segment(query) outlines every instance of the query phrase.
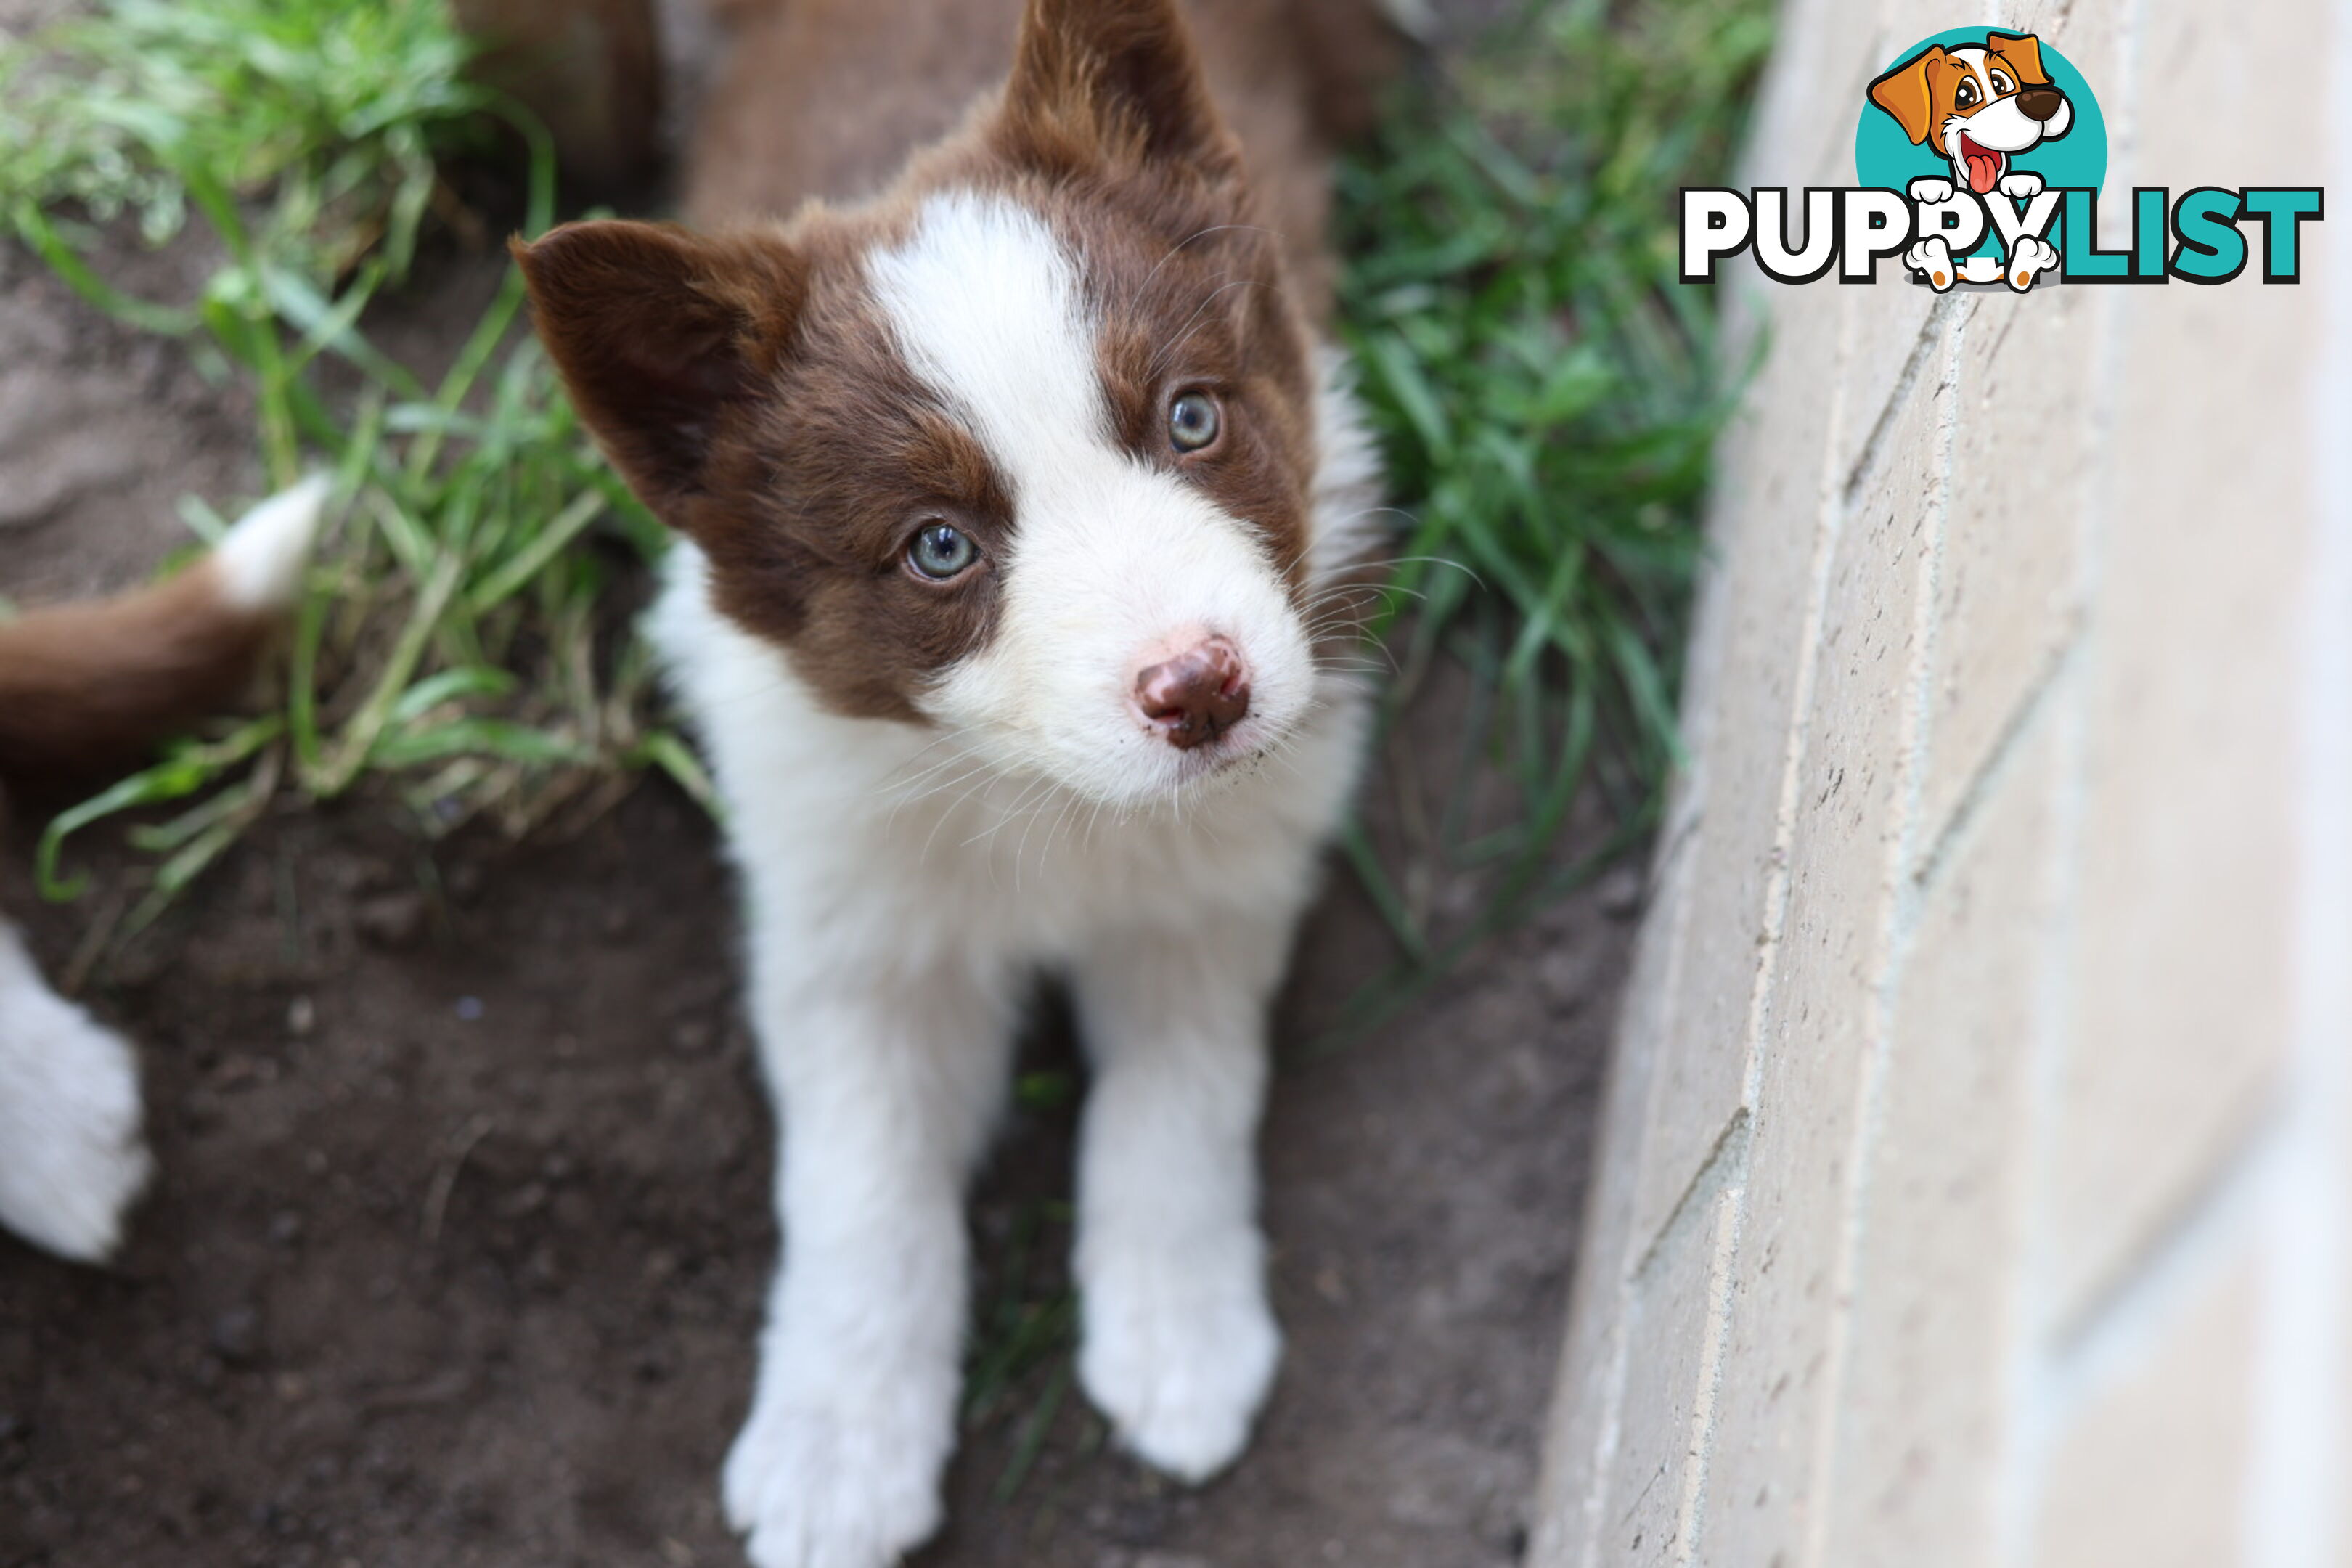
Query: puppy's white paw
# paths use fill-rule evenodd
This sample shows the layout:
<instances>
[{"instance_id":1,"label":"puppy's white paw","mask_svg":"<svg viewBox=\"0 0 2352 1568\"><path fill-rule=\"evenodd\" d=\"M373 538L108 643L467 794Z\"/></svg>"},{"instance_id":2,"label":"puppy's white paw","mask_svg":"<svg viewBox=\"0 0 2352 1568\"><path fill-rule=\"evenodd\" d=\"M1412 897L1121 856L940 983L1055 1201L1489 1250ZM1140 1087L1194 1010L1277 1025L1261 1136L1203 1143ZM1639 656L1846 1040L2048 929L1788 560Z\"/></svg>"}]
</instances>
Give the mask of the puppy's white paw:
<instances>
[{"instance_id":1,"label":"puppy's white paw","mask_svg":"<svg viewBox=\"0 0 2352 1568\"><path fill-rule=\"evenodd\" d=\"M1934 289L1939 293L1951 289L1958 275L1947 242L1939 237L1931 237L1916 242L1905 251L1904 259L1912 271L1924 277Z\"/></svg>"},{"instance_id":2,"label":"puppy's white paw","mask_svg":"<svg viewBox=\"0 0 2352 1568\"><path fill-rule=\"evenodd\" d=\"M98 1263L111 1255L120 1240L123 1213L151 1176L152 1162L140 1134L141 1104L136 1057L127 1042L45 989L0 1001L0 1223L38 1247L72 1260Z\"/></svg>"},{"instance_id":3,"label":"puppy's white paw","mask_svg":"<svg viewBox=\"0 0 2352 1568\"><path fill-rule=\"evenodd\" d=\"M1151 1466L1189 1483L1205 1480L1236 1459L1247 1444L1252 1422L1268 1393L1280 1356L1281 1334L1265 1300L1253 1246L1247 1264L1240 1269L1192 1271L1097 1269L1083 1285L1084 1335L1079 1365L1081 1383L1097 1406L1110 1418L1123 1445Z\"/></svg>"},{"instance_id":4,"label":"puppy's white paw","mask_svg":"<svg viewBox=\"0 0 2352 1568\"><path fill-rule=\"evenodd\" d=\"M2039 174L2025 171L2019 171L2001 176L1997 184L1997 189L2002 195L2018 200L2028 200L2039 195L2044 189L2044 182Z\"/></svg>"},{"instance_id":5,"label":"puppy's white paw","mask_svg":"<svg viewBox=\"0 0 2352 1568\"><path fill-rule=\"evenodd\" d=\"M747 1536L746 1552L754 1568L887 1568L937 1531L942 1515L938 1484L950 1436L913 1402L879 1395L865 1409L845 1411L836 1392L805 1403L790 1396L766 1397L764 1391L724 1465L723 1502L730 1525Z\"/></svg>"},{"instance_id":6,"label":"puppy's white paw","mask_svg":"<svg viewBox=\"0 0 2352 1568\"><path fill-rule=\"evenodd\" d=\"M2005 279L2013 290L2021 293L2030 289L2041 273L2060 264L2058 249L2048 241L2029 236L2019 237L2006 261Z\"/></svg>"},{"instance_id":7,"label":"puppy's white paw","mask_svg":"<svg viewBox=\"0 0 2352 1568\"><path fill-rule=\"evenodd\" d=\"M1924 176L1912 180L1907 188L1912 201L1931 204L1939 204L1952 201L1956 194L1955 186L1949 179L1932 176Z\"/></svg>"}]
</instances>

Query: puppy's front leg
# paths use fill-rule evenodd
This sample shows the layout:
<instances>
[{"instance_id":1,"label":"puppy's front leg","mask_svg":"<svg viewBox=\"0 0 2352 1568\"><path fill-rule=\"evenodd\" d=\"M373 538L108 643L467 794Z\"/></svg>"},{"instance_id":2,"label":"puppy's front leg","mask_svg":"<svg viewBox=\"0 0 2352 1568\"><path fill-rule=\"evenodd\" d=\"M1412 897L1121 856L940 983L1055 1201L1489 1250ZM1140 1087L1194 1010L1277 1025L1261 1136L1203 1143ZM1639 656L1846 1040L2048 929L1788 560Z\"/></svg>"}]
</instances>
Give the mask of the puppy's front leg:
<instances>
[{"instance_id":1,"label":"puppy's front leg","mask_svg":"<svg viewBox=\"0 0 2352 1568\"><path fill-rule=\"evenodd\" d=\"M1216 913L1189 928L1123 934L1098 942L1082 956L1072 975L1081 1030L1097 1066L1081 1131L1076 1269L1082 1300L1081 1381L1129 1447L1151 1465L1188 1480L1203 1479L1238 1457L1275 1373L1281 1339L1265 1296L1264 1244L1255 1220L1255 1135L1266 1082L1265 1011L1290 941L1290 923Z\"/></svg>"},{"instance_id":2,"label":"puppy's front leg","mask_svg":"<svg viewBox=\"0 0 2352 1568\"><path fill-rule=\"evenodd\" d=\"M1008 998L966 974L859 973L786 979L772 971L759 976L758 1023L782 1126L777 1184L786 1259L772 1290L751 1412L725 1467L724 1503L757 1568L885 1568L933 1532L940 1518L940 1479L952 1445L967 1289L962 1189L1004 1080L1011 1020Z\"/></svg>"}]
</instances>

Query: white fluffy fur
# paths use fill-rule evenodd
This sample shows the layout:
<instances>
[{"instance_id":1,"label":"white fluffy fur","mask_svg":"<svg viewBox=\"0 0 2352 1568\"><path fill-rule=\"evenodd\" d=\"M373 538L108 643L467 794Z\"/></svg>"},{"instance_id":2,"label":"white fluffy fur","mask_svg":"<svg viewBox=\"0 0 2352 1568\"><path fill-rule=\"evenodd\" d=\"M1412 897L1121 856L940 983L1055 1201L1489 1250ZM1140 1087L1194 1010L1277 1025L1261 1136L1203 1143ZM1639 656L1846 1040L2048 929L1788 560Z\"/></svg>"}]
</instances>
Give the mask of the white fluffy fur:
<instances>
[{"instance_id":1,"label":"white fluffy fur","mask_svg":"<svg viewBox=\"0 0 2352 1568\"><path fill-rule=\"evenodd\" d=\"M1005 610L992 646L951 672L930 695L931 730L829 714L781 654L712 610L701 553L679 545L653 629L712 759L746 889L751 1007L784 1128L777 1185L787 1257L772 1296L751 1413L725 1468L725 1506L761 1568L881 1568L933 1531L953 1428L966 1302L961 1189L1000 1101L1019 1002L1039 970L1067 976L1096 1073L1081 1135L1076 1270L1083 1299L1082 1383L1135 1453L1188 1480L1208 1476L1236 1457L1275 1373L1280 1338L1265 1297L1253 1149L1265 1080L1265 1011L1313 880L1317 850L1345 808L1363 737L1364 701L1347 676L1316 669L1273 563L1248 526L1113 449L1100 410L1075 268L1034 216L1002 203L954 197L934 204L906 249L874 259L872 277L910 363L969 423L1016 488L1018 542L1001 570ZM1145 733L1124 702L1134 654L1154 638L1202 625L1234 637L1257 671L1248 759L1198 778ZM1325 394L1315 561L1333 565L1366 525L1370 450L1337 390Z\"/></svg>"},{"instance_id":2,"label":"white fluffy fur","mask_svg":"<svg viewBox=\"0 0 2352 1568\"><path fill-rule=\"evenodd\" d=\"M121 1214L146 1182L152 1165L140 1136L141 1105L135 1057L127 1043L48 989L15 929L0 921L0 1225L55 1254L79 1261L98 1262L111 1253L119 1240Z\"/></svg>"}]
</instances>

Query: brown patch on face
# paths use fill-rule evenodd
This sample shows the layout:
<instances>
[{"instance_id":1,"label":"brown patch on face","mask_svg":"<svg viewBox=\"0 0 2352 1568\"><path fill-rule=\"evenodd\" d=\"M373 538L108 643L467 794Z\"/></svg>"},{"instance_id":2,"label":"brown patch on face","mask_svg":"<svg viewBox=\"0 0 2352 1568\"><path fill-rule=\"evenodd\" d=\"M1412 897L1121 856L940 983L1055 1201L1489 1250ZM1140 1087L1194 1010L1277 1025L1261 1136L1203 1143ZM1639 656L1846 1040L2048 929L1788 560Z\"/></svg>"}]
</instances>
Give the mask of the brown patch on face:
<instances>
[{"instance_id":1,"label":"brown patch on face","mask_svg":"<svg viewBox=\"0 0 2352 1568\"><path fill-rule=\"evenodd\" d=\"M916 700L930 677L984 643L996 620L1000 598L997 567L1012 540L1015 519L1009 488L976 439L902 363L859 279L830 273L793 359L761 399L715 446L708 495L681 522L710 556L716 606L747 628L786 647L797 669L839 712L919 721ZM905 563L913 535L936 521L956 528L979 544L980 561L950 582L926 581Z\"/></svg>"},{"instance_id":2,"label":"brown patch on face","mask_svg":"<svg viewBox=\"0 0 2352 1568\"><path fill-rule=\"evenodd\" d=\"M540 330L590 426L633 487L663 521L697 541L710 561L715 607L753 634L782 647L830 707L854 716L919 720L916 699L928 678L985 639L997 603L992 563L1009 542L1013 518L1009 491L980 447L900 361L863 281L864 251L888 237L887 223L815 212L788 231L710 240L635 223L578 224L519 250L537 308ZM934 521L958 528L981 543L982 562L951 582L923 581L904 565L913 534Z\"/></svg>"},{"instance_id":3,"label":"brown patch on face","mask_svg":"<svg viewBox=\"0 0 2352 1568\"><path fill-rule=\"evenodd\" d=\"M1116 442L1139 460L1177 473L1230 514L1253 526L1297 603L1307 593L1311 518L1308 492L1314 473L1313 391L1305 332L1287 303L1277 247L1262 229L1193 222L1206 214L1187 212L1112 227L1093 213L1066 213L1061 223L1081 230L1068 244L1087 259L1086 287L1097 320L1097 363ZM1218 411L1216 438L1195 451L1181 451L1172 440L1170 410L1178 397L1194 390L1211 396Z\"/></svg>"}]
</instances>

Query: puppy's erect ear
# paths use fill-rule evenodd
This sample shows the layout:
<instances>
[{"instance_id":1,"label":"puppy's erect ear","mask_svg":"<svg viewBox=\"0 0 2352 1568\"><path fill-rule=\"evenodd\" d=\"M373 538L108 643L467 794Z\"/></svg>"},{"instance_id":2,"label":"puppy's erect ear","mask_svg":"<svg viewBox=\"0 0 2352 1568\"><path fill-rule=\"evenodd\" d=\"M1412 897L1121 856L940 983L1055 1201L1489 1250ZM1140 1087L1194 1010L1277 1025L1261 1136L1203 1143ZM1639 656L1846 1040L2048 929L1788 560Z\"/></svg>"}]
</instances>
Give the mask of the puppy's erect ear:
<instances>
[{"instance_id":1,"label":"puppy's erect ear","mask_svg":"<svg viewBox=\"0 0 2352 1568\"><path fill-rule=\"evenodd\" d=\"M778 366L790 343L805 293L807 275L799 257L779 238L757 235L707 238L670 226L602 220L564 226L532 243L509 242L531 295L538 331L588 426L633 489L666 521L677 503L698 490L712 437L730 409L753 395Z\"/></svg>"},{"instance_id":2,"label":"puppy's erect ear","mask_svg":"<svg viewBox=\"0 0 2352 1568\"><path fill-rule=\"evenodd\" d=\"M1015 161L1061 174L1098 168L1107 163L1185 165L1215 178L1239 174L1240 151L1211 100L1192 38L1173 0L1029 0L1022 21L1013 67L992 136L997 146Z\"/></svg>"},{"instance_id":3,"label":"puppy's erect ear","mask_svg":"<svg viewBox=\"0 0 2352 1568\"><path fill-rule=\"evenodd\" d=\"M1933 127L1934 111L1931 73L1941 68L1947 53L1940 45L1934 45L1874 80L1869 86L1869 100L1895 119L1914 144L1926 142Z\"/></svg>"},{"instance_id":4,"label":"puppy's erect ear","mask_svg":"<svg viewBox=\"0 0 2352 1568\"><path fill-rule=\"evenodd\" d=\"M2050 80L2042 63L2038 37L2032 35L2013 35L1995 31L1989 33L1987 47L1990 54L2010 64L2019 85L2047 85Z\"/></svg>"}]
</instances>

